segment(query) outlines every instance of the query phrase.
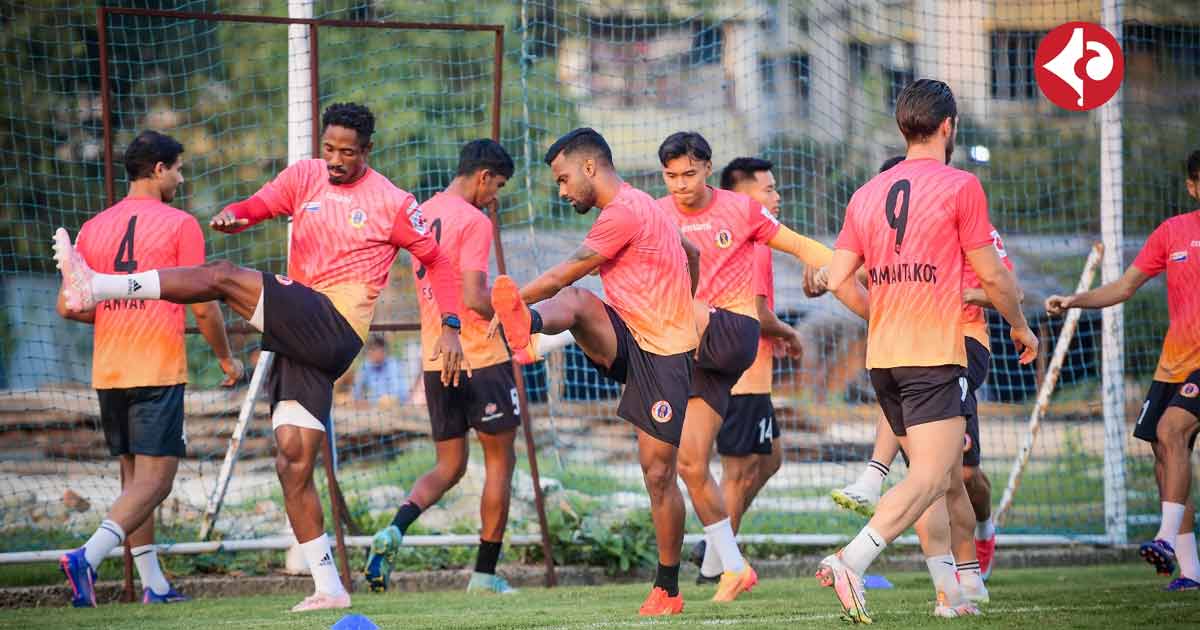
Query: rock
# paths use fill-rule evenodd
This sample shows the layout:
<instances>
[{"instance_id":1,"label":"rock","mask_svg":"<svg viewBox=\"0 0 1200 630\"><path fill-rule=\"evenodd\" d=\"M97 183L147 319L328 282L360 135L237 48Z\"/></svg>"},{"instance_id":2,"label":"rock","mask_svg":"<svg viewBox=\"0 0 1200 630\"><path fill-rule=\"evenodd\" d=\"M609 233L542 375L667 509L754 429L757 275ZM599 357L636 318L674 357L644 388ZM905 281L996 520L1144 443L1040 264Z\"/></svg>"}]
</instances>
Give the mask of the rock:
<instances>
[{"instance_id":1,"label":"rock","mask_svg":"<svg viewBox=\"0 0 1200 630\"><path fill-rule=\"evenodd\" d=\"M80 512L87 512L91 507L89 501L68 487L64 492L62 499L64 506L71 511Z\"/></svg>"}]
</instances>

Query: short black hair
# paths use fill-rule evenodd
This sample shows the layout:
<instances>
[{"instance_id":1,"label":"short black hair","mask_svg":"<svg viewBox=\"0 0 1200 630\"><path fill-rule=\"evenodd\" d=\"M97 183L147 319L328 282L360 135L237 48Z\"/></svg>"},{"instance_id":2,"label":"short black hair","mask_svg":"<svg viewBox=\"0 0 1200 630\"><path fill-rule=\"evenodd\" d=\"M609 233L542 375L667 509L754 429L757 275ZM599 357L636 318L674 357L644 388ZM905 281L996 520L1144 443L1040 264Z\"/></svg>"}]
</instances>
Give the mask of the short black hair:
<instances>
[{"instance_id":1,"label":"short black hair","mask_svg":"<svg viewBox=\"0 0 1200 630\"><path fill-rule=\"evenodd\" d=\"M387 344L385 340L381 335L376 334L372 335L368 338L367 345L368 349L377 348L387 349Z\"/></svg>"},{"instance_id":2,"label":"short black hair","mask_svg":"<svg viewBox=\"0 0 1200 630\"><path fill-rule=\"evenodd\" d=\"M558 139L550 146L545 155L544 162L548 165L560 154L568 155L580 151L586 151L612 167L614 163L611 150L604 137L589 126L572 130Z\"/></svg>"},{"instance_id":3,"label":"short black hair","mask_svg":"<svg viewBox=\"0 0 1200 630\"><path fill-rule=\"evenodd\" d=\"M1189 178L1195 181L1200 181L1200 150L1196 150L1191 153L1187 159L1186 166L1187 173Z\"/></svg>"},{"instance_id":4,"label":"short black hair","mask_svg":"<svg viewBox=\"0 0 1200 630\"><path fill-rule=\"evenodd\" d=\"M322 131L332 125L356 130L359 147L364 147L369 143L375 130L375 119L373 114L366 106L356 103L334 103L325 110L322 117Z\"/></svg>"},{"instance_id":5,"label":"short black hair","mask_svg":"<svg viewBox=\"0 0 1200 630\"><path fill-rule=\"evenodd\" d=\"M511 178L515 170L513 159L499 143L490 139L477 139L467 143L461 148L456 176L466 176L473 175L481 170L486 170L494 174L500 175L506 178Z\"/></svg>"},{"instance_id":6,"label":"short black hair","mask_svg":"<svg viewBox=\"0 0 1200 630\"><path fill-rule=\"evenodd\" d=\"M661 164L665 167L669 161L684 156L700 161L712 161L712 150L707 141L698 132L676 132L667 137L658 148L658 155Z\"/></svg>"},{"instance_id":7,"label":"short black hair","mask_svg":"<svg viewBox=\"0 0 1200 630\"><path fill-rule=\"evenodd\" d=\"M184 151L182 144L170 136L151 130L141 132L128 146L124 155L124 164L130 181L134 181L152 176L156 165L161 162L168 167L173 166Z\"/></svg>"},{"instance_id":8,"label":"short black hair","mask_svg":"<svg viewBox=\"0 0 1200 630\"><path fill-rule=\"evenodd\" d=\"M768 160L752 157L738 157L731 161L722 171L720 181L720 188L728 190L732 190L743 182L754 180L757 172L772 171L773 163Z\"/></svg>"},{"instance_id":9,"label":"short black hair","mask_svg":"<svg viewBox=\"0 0 1200 630\"><path fill-rule=\"evenodd\" d=\"M906 159L906 155L898 155L889 158L883 162L879 168L879 173L882 173L890 169Z\"/></svg>"},{"instance_id":10,"label":"short black hair","mask_svg":"<svg viewBox=\"0 0 1200 630\"><path fill-rule=\"evenodd\" d=\"M949 86L941 81L930 79L920 79L904 88L897 97L895 117L901 133L908 142L920 142L934 134L945 119L949 118L953 121L957 116L957 108L954 96Z\"/></svg>"}]
</instances>

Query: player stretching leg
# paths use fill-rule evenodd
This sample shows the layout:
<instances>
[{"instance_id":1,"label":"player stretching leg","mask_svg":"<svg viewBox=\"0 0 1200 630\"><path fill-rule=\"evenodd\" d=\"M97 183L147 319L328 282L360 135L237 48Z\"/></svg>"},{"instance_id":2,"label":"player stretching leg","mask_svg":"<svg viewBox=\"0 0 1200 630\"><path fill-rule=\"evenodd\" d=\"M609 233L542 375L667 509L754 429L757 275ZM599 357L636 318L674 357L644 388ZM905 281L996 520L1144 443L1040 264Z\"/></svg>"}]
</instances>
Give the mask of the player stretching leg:
<instances>
[{"instance_id":1,"label":"player stretching leg","mask_svg":"<svg viewBox=\"0 0 1200 630\"><path fill-rule=\"evenodd\" d=\"M61 291L56 308L61 317L94 325L93 382L100 404L101 423L111 455L119 457L123 481L122 490L103 522L83 547L60 557L60 564L72 587L74 607L95 607L94 579L104 557L128 538L143 588L143 604L187 601L166 581L155 552L153 510L170 494L180 458L185 454L183 402L187 376L183 307L172 304L113 300L96 303L81 311L68 311ZM150 130L139 134L127 149L123 159L130 179L129 193L122 201L85 222L79 233L78 254L94 268L110 273L204 264L205 242L197 220L189 214L168 205L182 182L182 145L170 137ZM221 386L232 387L242 375L242 364L232 357L221 312L215 302L194 303L190 309L226 376Z\"/></svg>"},{"instance_id":2,"label":"player stretching leg","mask_svg":"<svg viewBox=\"0 0 1200 630\"><path fill-rule=\"evenodd\" d=\"M712 171L710 146L698 132L679 132L667 137L657 150L669 194L657 202L679 225L682 232L701 252L701 270L695 303L697 330L701 337L691 380L691 390L679 454L679 474L687 486L696 514L704 527L707 547L714 549L722 566L722 577L712 601L731 601L757 584L757 575L740 554L720 489L709 469L713 446L729 405L732 387L755 359L760 332L753 280L754 247L760 245L787 252L809 265L825 265L832 255L828 248L781 225L768 209L747 195L708 187L705 181Z\"/></svg>"},{"instance_id":3,"label":"player stretching leg","mask_svg":"<svg viewBox=\"0 0 1200 630\"><path fill-rule=\"evenodd\" d=\"M771 398L773 353L778 345L797 362L803 354L799 334L775 315L773 263L770 247L756 244L754 254L753 283L761 333L755 361L732 388L729 408L717 436L717 448L722 464L722 497L734 534L739 530L743 515L764 485L781 468L782 446ZM749 157L733 159L722 171L720 188L748 195L778 217L780 196L777 191L770 161ZM718 583L723 569L717 551L702 540L693 548L692 559L700 568L696 584Z\"/></svg>"},{"instance_id":4,"label":"player stretching leg","mask_svg":"<svg viewBox=\"0 0 1200 630\"><path fill-rule=\"evenodd\" d=\"M516 593L505 580L495 574L507 520L515 461L514 440L521 419L517 393L507 349L500 338L487 336L488 323L493 316L487 279L493 234L492 223L480 209L496 203L497 194L514 172L513 160L501 145L489 139L469 141L461 150L456 176L447 188L421 205L424 218L436 239L462 277L461 344L472 375L457 385L448 387L441 382L441 359L431 359L442 325L426 267L414 260L415 283L420 307L425 390L436 451L436 465L416 481L390 526L376 533L364 573L372 590L384 591L406 530L419 516L459 482L466 470L469 451L465 435L473 427L483 449L486 476L480 506L481 530L475 569L466 590L474 592Z\"/></svg>"},{"instance_id":5,"label":"player stretching leg","mask_svg":"<svg viewBox=\"0 0 1200 630\"><path fill-rule=\"evenodd\" d=\"M1141 545L1140 554L1163 575L1172 575L1177 561L1181 575L1167 586L1168 591L1200 590L1200 568L1194 531L1195 511L1190 495L1192 477L1190 459L1200 425L1200 295L1195 288L1200 285L1200 209L1166 219L1151 233L1138 256L1120 279L1096 289L1068 296L1050 296L1046 302L1047 313L1058 316L1071 308L1101 308L1125 302L1150 278L1166 272L1169 325L1156 371L1134 430L1134 437L1151 443L1155 459L1155 471L1160 493L1162 514L1160 527L1153 540ZM1186 189L1193 199L1200 200L1200 153L1200 149L1190 154L1186 164Z\"/></svg>"},{"instance_id":6,"label":"player stretching leg","mask_svg":"<svg viewBox=\"0 0 1200 630\"><path fill-rule=\"evenodd\" d=\"M944 496L960 472L968 389L961 292L964 257L977 274L988 298L1012 325L1012 335L1026 364L1036 357L1037 341L1019 308L1015 280L997 255L982 188L975 176L947 165L954 143L957 109L950 88L940 81L921 80L905 88L897 100L896 119L909 147L905 162L877 176L853 194L828 272L828 288L868 322L867 366L882 409L912 464L909 475L882 497L872 519L846 547L821 561L817 576L822 585L833 587L845 614L854 622L870 623L861 576L884 548ZM943 559L934 579L940 597L933 614L946 617L979 612L960 594L948 538L925 552L931 560ZM855 270L865 263L871 283L869 296L854 278Z\"/></svg>"},{"instance_id":7,"label":"player stretching leg","mask_svg":"<svg viewBox=\"0 0 1200 630\"><path fill-rule=\"evenodd\" d=\"M456 327L459 280L448 259L425 229L416 200L367 165L375 119L366 107L356 104L333 104L323 113L322 159L301 160L288 167L247 200L230 205L211 220L211 228L232 234L271 217L292 216L293 230L288 277L238 267L227 261L123 275L94 273L72 246L66 231L60 228L55 236L55 257L64 276L65 309L74 312L88 311L96 302L110 299L157 300L185 304L222 300L263 334L263 349L277 353L267 384L277 449L276 464L288 517L310 567L316 592L291 609L295 612L350 607L350 597L341 584L324 529L322 509L311 474L330 419L333 382L351 365L367 335L375 304L399 248L405 248L430 269L434 293L447 324L433 354L443 356L443 383L457 382L462 355Z\"/></svg>"},{"instance_id":8,"label":"player stretching leg","mask_svg":"<svg viewBox=\"0 0 1200 630\"><path fill-rule=\"evenodd\" d=\"M685 512L683 498L676 481L676 457L687 402L693 352L698 344L691 299L698 279L698 252L681 238L679 230L647 194L622 181L615 169L608 143L594 130L581 127L563 136L550 147L545 157L563 197L582 215L599 206L601 210L582 245L570 259L550 269L519 290L511 277L500 276L493 287L492 304L517 361L531 361L530 334L537 332L554 334L569 330L598 372L626 385L616 413L636 427L639 459L649 497L660 559L653 588L638 612L642 615L666 615L682 613L683 601L677 582ZM572 284L598 268L608 303Z\"/></svg>"}]
</instances>

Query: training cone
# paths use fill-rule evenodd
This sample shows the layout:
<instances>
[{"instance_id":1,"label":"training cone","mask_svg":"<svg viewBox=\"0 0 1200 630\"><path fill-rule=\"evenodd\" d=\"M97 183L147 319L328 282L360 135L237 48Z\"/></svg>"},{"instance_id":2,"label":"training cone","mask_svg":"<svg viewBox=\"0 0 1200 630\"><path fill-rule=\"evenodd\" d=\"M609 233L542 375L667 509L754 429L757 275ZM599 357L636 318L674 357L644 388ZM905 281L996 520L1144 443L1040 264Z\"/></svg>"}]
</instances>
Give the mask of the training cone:
<instances>
[{"instance_id":1,"label":"training cone","mask_svg":"<svg viewBox=\"0 0 1200 630\"><path fill-rule=\"evenodd\" d=\"M893 588L893 584L882 575L866 575L864 578L864 587L867 589L889 589Z\"/></svg>"},{"instance_id":2,"label":"training cone","mask_svg":"<svg viewBox=\"0 0 1200 630\"><path fill-rule=\"evenodd\" d=\"M345 616L331 626L331 630L379 630L378 626L366 616L359 614L351 614Z\"/></svg>"}]
</instances>

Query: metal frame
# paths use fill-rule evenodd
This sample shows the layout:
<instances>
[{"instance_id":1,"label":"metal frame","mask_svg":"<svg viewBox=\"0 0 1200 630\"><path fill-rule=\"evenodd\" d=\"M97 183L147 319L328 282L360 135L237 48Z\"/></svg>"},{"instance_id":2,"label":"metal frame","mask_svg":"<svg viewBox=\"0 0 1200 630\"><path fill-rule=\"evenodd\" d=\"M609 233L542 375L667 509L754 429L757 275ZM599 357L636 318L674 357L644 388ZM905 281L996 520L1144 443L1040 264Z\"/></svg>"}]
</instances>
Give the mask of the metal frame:
<instances>
[{"instance_id":1,"label":"metal frame","mask_svg":"<svg viewBox=\"0 0 1200 630\"><path fill-rule=\"evenodd\" d=\"M491 136L499 142L501 121L503 66L504 24L465 24L387 21L360 21L171 11L151 9L101 7L97 8L97 17L103 128L105 193L110 206L116 202L113 156L112 106L107 27L109 15L126 15L164 18L168 19L308 26L310 42L310 71L314 156L319 156L320 146L319 42L318 35L320 27L475 32L492 32L494 36L494 65L492 99ZM514 362L513 368L520 404L525 413L523 428L541 534L541 543L546 566L546 586L554 586L556 581L543 496L536 459L536 447L532 432L532 422L521 367ZM349 577L341 526L346 517L341 508L344 503L332 466L332 452L327 449L324 457L331 493L331 500L344 579ZM491 211L499 272L504 273L506 268L499 228L499 217ZM372 324L371 331L419 331L418 323ZM128 591L132 594L131 581L127 581Z\"/></svg>"}]
</instances>

